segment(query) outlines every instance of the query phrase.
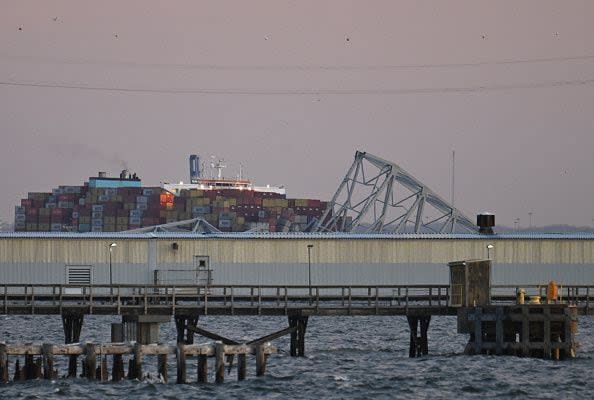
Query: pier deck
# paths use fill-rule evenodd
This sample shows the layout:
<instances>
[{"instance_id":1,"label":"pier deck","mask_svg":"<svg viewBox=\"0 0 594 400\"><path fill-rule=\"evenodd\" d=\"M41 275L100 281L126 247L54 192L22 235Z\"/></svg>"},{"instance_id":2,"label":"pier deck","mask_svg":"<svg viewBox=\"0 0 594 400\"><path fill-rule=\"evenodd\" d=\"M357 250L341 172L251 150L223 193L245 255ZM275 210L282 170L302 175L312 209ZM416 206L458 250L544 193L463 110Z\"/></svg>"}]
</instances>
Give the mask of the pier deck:
<instances>
[{"instance_id":1,"label":"pier deck","mask_svg":"<svg viewBox=\"0 0 594 400\"><path fill-rule=\"evenodd\" d=\"M73 311L82 314L117 315L287 315L319 316L370 315L456 315L457 308L449 306L450 294L448 285L305 286L274 286L260 285L224 286L220 285L200 286L142 285L33 285L5 284L0 287L0 312L6 314L29 315L34 314L45 315L60 314ZM566 286L560 288L560 302L574 304L582 315L594 315L591 305L594 301L594 286ZM546 297L546 285L500 285L491 287L491 300L494 305L515 304L517 291L522 287L528 294L537 295L544 301Z\"/></svg>"}]
</instances>

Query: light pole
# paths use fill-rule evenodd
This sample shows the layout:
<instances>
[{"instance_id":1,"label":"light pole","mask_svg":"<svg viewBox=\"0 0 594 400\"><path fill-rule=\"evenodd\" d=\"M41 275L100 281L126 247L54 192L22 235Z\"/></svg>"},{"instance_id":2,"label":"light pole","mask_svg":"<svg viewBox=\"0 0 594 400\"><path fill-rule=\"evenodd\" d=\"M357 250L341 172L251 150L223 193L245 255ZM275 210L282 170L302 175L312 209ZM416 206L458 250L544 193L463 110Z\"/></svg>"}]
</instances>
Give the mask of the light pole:
<instances>
[{"instance_id":1,"label":"light pole","mask_svg":"<svg viewBox=\"0 0 594 400\"><path fill-rule=\"evenodd\" d=\"M487 247L488 259L489 261L490 259L490 250L494 248L494 245L493 244L489 244L485 247Z\"/></svg>"},{"instance_id":2,"label":"light pole","mask_svg":"<svg viewBox=\"0 0 594 400\"><path fill-rule=\"evenodd\" d=\"M311 250L313 247L312 243L311 245L310 243L308 246L307 244L308 254L308 283L309 291L310 303L311 301L312 290L311 277Z\"/></svg>"},{"instance_id":3,"label":"light pole","mask_svg":"<svg viewBox=\"0 0 594 400\"><path fill-rule=\"evenodd\" d=\"M111 243L109 246L109 275L110 291L110 295L113 295L113 283L112 264L112 251L116 246L117 248L117 243Z\"/></svg>"}]
</instances>

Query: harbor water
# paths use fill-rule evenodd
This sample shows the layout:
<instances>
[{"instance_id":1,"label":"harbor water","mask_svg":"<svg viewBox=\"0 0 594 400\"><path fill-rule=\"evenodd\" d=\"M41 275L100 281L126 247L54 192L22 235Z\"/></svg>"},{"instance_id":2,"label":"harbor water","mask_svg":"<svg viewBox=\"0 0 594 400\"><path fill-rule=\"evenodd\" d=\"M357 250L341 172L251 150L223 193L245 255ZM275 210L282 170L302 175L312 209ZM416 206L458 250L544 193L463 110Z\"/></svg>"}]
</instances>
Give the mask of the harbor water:
<instances>
[{"instance_id":1,"label":"harbor water","mask_svg":"<svg viewBox=\"0 0 594 400\"><path fill-rule=\"evenodd\" d=\"M145 357L143 369L151 375L143 381L90 382L83 378L13 382L0 387L0 399L95 399L110 398L145 399L256 399L314 398L335 399L436 399L515 398L530 399L589 398L594 391L594 318L580 317L578 339L580 345L576 360L557 361L501 356L467 356L461 355L468 336L456 333L456 317L433 317L429 329L429 355L418 359L408 359L408 325L405 317L310 317L306 335L306 357L294 358L289 356L289 342L287 337L273 341L280 351L269 358L265 377L256 377L254 357L248 357L248 380L237 382L235 368L227 375L223 384L175 384L175 359L169 358L170 383L163 383L156 375L156 359ZM58 316L0 316L0 339L8 344L31 342L63 343L61 320ZM287 319L279 317L201 317L199 324L208 330L239 341L247 341L287 327ZM118 317L86 316L80 341L109 342L111 322L119 322ZM176 334L173 322L161 327L162 342L175 343ZM196 360L188 359L188 382L196 381ZM66 372L66 357L56 357L60 375ZM214 382L213 361L209 360L209 382ZM196 336L195 343L209 343L206 339ZM10 374L14 372L14 357L10 357Z\"/></svg>"}]
</instances>

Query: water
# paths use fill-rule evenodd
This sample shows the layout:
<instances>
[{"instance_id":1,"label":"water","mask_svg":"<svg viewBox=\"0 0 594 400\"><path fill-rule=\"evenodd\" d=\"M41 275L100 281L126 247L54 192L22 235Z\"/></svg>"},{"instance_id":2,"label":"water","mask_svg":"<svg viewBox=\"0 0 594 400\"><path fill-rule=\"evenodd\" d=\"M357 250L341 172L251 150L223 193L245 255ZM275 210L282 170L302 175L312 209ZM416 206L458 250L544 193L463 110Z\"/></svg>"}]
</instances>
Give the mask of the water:
<instances>
[{"instance_id":1,"label":"water","mask_svg":"<svg viewBox=\"0 0 594 400\"><path fill-rule=\"evenodd\" d=\"M265 377L255 377L254 357L248 357L248 379L237 383L235 369L227 376L224 385L199 384L176 385L174 360L170 358L170 383L165 384L156 378L156 359L147 357L142 367L153 377L144 381L124 381L116 383L89 382L84 379L60 379L50 382L41 380L13 383L0 387L0 398L47 399L88 399L111 398L144 399L226 399L230 398L249 399L319 398L338 399L429 399L517 398L528 399L589 398L594 391L594 341L589 334L594 331L594 318L580 317L578 339L581 344L577 359L559 362L526 358L485 356L462 356L461 352L467 339L465 335L456 334L456 317L434 317L429 328L429 356L418 359L408 359L408 326L405 317L310 317L306 338L306 358L290 358L288 338L281 338L273 343L279 347L279 354L270 356ZM45 342L62 343L63 337L60 317L54 316L0 316L0 339L8 343ZM201 317L200 324L207 329L238 340L250 340L287 327L286 317ZM109 341L109 322L119 322L117 317L87 316L84 323L80 340ZM164 341L174 343L176 335L172 323L162 327L161 334ZM196 380L195 362L188 361L188 380ZM62 374L65 370L65 358L56 357ZM213 382L212 360L209 360L209 380ZM197 336L196 343L209 342Z\"/></svg>"}]
</instances>

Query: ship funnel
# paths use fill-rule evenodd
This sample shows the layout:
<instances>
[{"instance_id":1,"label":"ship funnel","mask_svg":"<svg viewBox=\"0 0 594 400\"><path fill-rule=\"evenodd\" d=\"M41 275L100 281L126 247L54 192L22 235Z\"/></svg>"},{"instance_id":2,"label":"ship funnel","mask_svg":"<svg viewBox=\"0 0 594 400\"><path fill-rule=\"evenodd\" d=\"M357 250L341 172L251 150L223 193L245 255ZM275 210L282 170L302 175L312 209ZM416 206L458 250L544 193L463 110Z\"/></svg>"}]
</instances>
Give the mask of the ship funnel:
<instances>
[{"instance_id":1,"label":"ship funnel","mask_svg":"<svg viewBox=\"0 0 594 400\"><path fill-rule=\"evenodd\" d=\"M189 159L190 175L190 182L193 184L197 184L200 177L199 156L197 155L190 155Z\"/></svg>"}]
</instances>

